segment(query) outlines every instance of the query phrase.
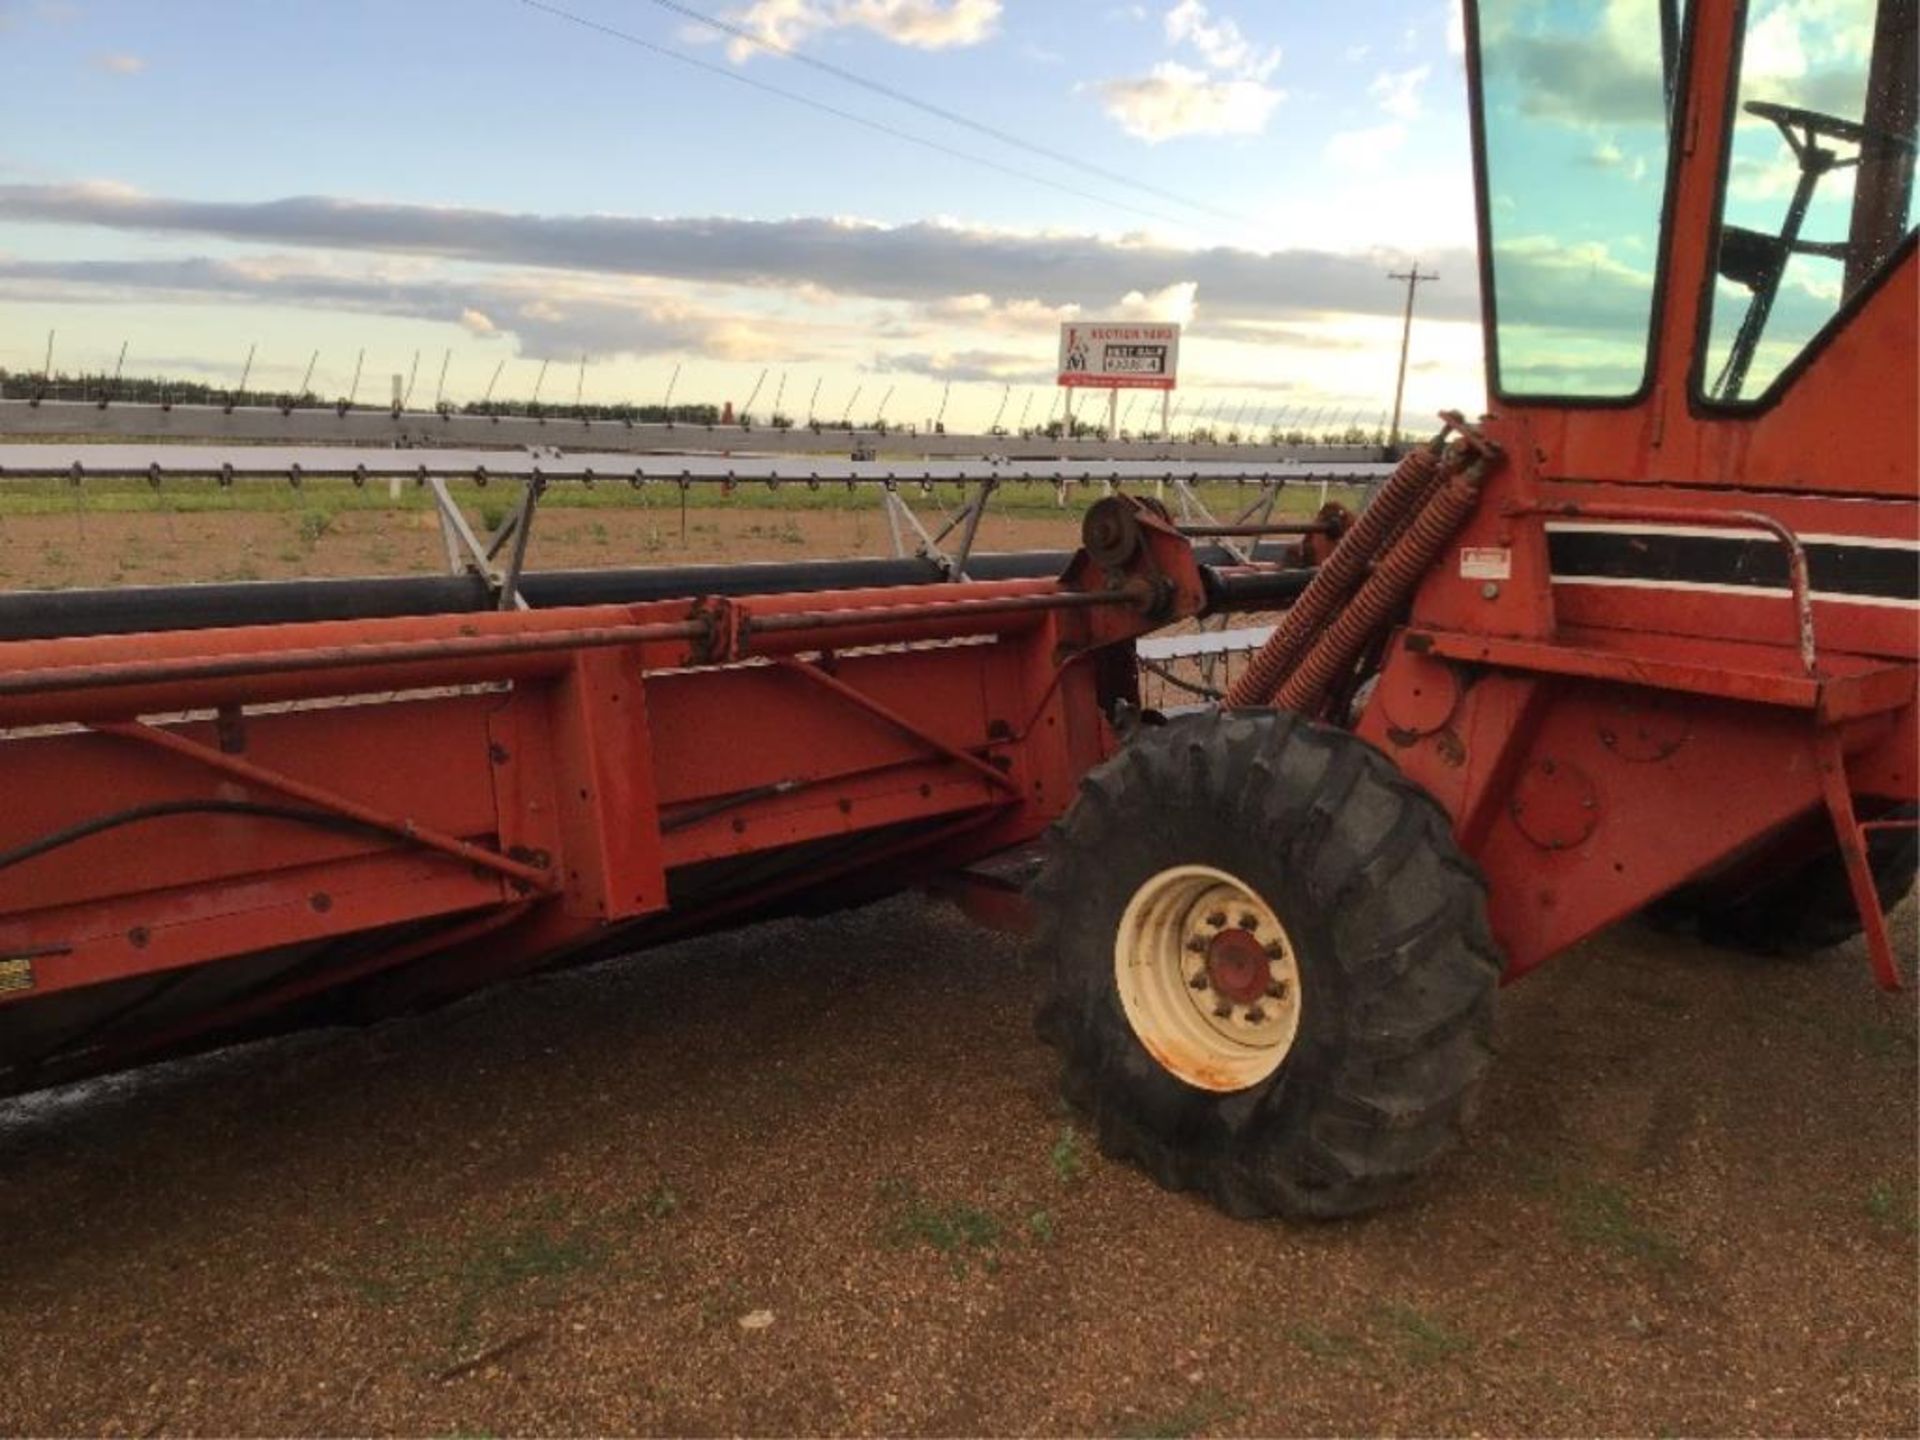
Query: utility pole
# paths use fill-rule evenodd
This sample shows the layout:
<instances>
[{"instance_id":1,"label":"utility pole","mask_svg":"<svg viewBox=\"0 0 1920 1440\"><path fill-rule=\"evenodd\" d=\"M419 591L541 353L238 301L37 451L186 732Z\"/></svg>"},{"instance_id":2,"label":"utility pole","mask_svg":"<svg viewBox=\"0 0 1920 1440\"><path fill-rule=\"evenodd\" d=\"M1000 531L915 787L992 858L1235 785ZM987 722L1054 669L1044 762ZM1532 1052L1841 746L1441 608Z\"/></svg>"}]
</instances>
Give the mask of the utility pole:
<instances>
[{"instance_id":1,"label":"utility pole","mask_svg":"<svg viewBox=\"0 0 1920 1440\"><path fill-rule=\"evenodd\" d=\"M1407 273L1389 273L1388 279L1406 282L1407 293L1403 324L1403 332L1392 417L1387 442L1389 446L1398 446L1403 394L1410 339L1411 324L1417 288L1420 283L1437 281L1440 277L1435 273L1421 273L1417 261Z\"/></svg>"}]
</instances>

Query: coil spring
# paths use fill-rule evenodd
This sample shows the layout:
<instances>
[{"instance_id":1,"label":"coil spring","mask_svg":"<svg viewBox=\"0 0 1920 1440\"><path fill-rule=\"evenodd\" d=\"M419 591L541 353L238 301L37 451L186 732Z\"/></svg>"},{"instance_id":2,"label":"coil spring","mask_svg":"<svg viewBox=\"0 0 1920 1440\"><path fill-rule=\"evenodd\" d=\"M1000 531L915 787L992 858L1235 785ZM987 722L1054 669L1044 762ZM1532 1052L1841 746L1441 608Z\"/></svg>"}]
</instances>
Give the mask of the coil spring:
<instances>
[{"instance_id":1,"label":"coil spring","mask_svg":"<svg viewBox=\"0 0 1920 1440\"><path fill-rule=\"evenodd\" d=\"M1339 543L1228 692L1224 703L1234 708L1268 704L1338 606L1357 585L1378 549L1429 491L1439 471L1438 455L1432 447L1423 447L1406 455L1377 495Z\"/></svg>"},{"instance_id":2,"label":"coil spring","mask_svg":"<svg viewBox=\"0 0 1920 1440\"><path fill-rule=\"evenodd\" d=\"M1318 709L1335 679L1350 669L1364 646L1406 599L1477 504L1485 464L1478 461L1445 481L1342 612L1280 688L1275 702L1283 708L1310 715Z\"/></svg>"}]
</instances>

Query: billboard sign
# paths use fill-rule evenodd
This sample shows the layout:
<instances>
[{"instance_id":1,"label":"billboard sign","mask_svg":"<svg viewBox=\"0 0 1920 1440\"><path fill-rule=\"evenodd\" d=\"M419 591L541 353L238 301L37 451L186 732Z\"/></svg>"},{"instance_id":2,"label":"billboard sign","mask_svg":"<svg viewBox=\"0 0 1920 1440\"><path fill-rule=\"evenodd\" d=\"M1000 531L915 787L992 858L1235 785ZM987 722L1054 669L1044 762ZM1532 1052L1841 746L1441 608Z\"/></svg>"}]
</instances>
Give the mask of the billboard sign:
<instances>
[{"instance_id":1,"label":"billboard sign","mask_svg":"<svg viewBox=\"0 0 1920 1440\"><path fill-rule=\"evenodd\" d=\"M1068 322L1061 325L1058 382L1060 386L1098 388L1136 388L1172 390L1176 383L1180 328L1178 324L1115 324Z\"/></svg>"}]
</instances>

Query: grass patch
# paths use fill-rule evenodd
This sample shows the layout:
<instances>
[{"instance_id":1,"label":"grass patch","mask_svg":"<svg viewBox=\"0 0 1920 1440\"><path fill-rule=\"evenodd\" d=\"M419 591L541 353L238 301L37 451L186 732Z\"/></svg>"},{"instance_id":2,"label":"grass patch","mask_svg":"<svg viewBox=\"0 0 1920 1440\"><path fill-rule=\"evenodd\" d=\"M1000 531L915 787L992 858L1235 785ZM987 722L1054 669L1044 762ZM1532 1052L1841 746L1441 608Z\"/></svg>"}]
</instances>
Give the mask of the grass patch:
<instances>
[{"instance_id":1,"label":"grass patch","mask_svg":"<svg viewBox=\"0 0 1920 1440\"><path fill-rule=\"evenodd\" d=\"M479 1236L456 1261L449 1275L464 1304L529 1282L559 1279L582 1270L601 1268L609 1251L606 1238L594 1225L536 1222Z\"/></svg>"},{"instance_id":2,"label":"grass patch","mask_svg":"<svg viewBox=\"0 0 1920 1440\"><path fill-rule=\"evenodd\" d=\"M1057 1180L1064 1184L1069 1184L1085 1177L1086 1169L1081 1139L1073 1124L1066 1124L1049 1151L1049 1164Z\"/></svg>"},{"instance_id":3,"label":"grass patch","mask_svg":"<svg viewBox=\"0 0 1920 1440\"><path fill-rule=\"evenodd\" d=\"M881 1193L889 1208L885 1229L886 1240L896 1246L924 1246L948 1258L957 1274L962 1274L976 1258L989 1270L997 1268L997 1250L1003 1235L1003 1225L991 1212L964 1202L941 1204L932 1200L907 1181L885 1182Z\"/></svg>"},{"instance_id":4,"label":"grass patch","mask_svg":"<svg viewBox=\"0 0 1920 1440\"><path fill-rule=\"evenodd\" d=\"M1432 1365L1469 1351L1472 1347L1471 1339L1442 1320L1408 1304L1396 1302L1387 1306L1381 1314L1392 1347L1404 1360L1419 1366Z\"/></svg>"},{"instance_id":5,"label":"grass patch","mask_svg":"<svg viewBox=\"0 0 1920 1440\"><path fill-rule=\"evenodd\" d=\"M1230 1401L1216 1391L1206 1390L1175 1409L1116 1427L1116 1433L1126 1440L1184 1440L1214 1426L1234 1419L1244 1412L1245 1407Z\"/></svg>"},{"instance_id":6,"label":"grass patch","mask_svg":"<svg viewBox=\"0 0 1920 1440\"><path fill-rule=\"evenodd\" d=\"M1584 1180L1573 1185L1562 1197L1562 1226L1570 1238L1626 1258L1665 1267L1677 1263L1682 1253L1679 1242L1638 1217L1627 1193L1619 1187L1602 1181Z\"/></svg>"},{"instance_id":7,"label":"grass patch","mask_svg":"<svg viewBox=\"0 0 1920 1440\"><path fill-rule=\"evenodd\" d=\"M297 520L297 534L302 545L311 551L332 529L335 522L335 513L322 508L312 507L302 511Z\"/></svg>"},{"instance_id":8,"label":"grass patch","mask_svg":"<svg viewBox=\"0 0 1920 1440\"><path fill-rule=\"evenodd\" d=\"M611 1210L583 1214L570 1209L561 1198L551 1196L518 1208L500 1220L455 1236L418 1236L404 1243L382 1269L342 1277L350 1290L366 1303L419 1310L439 1317L440 1341L448 1355L470 1352L491 1316L513 1317L501 1323L525 1323L526 1312L548 1307L589 1279L626 1265L632 1259L636 1228L667 1220L681 1208L677 1195L663 1182L646 1196Z\"/></svg>"},{"instance_id":9,"label":"grass patch","mask_svg":"<svg viewBox=\"0 0 1920 1440\"><path fill-rule=\"evenodd\" d=\"M1360 1353L1360 1343L1357 1337L1349 1333L1308 1324L1290 1326L1286 1333L1289 1341L1308 1354L1322 1360L1343 1361L1354 1358Z\"/></svg>"},{"instance_id":10,"label":"grass patch","mask_svg":"<svg viewBox=\"0 0 1920 1440\"><path fill-rule=\"evenodd\" d=\"M1870 1218L1877 1224L1889 1229L1911 1234L1920 1231L1920 1215L1910 1194L1903 1196L1900 1188L1889 1182L1881 1181L1871 1186L1866 1196L1865 1207Z\"/></svg>"},{"instance_id":11,"label":"grass patch","mask_svg":"<svg viewBox=\"0 0 1920 1440\"><path fill-rule=\"evenodd\" d=\"M1857 1048L1869 1058L1880 1061L1892 1061L1912 1054L1913 1045L1896 1027L1878 1022L1865 1022L1859 1026L1857 1033Z\"/></svg>"}]
</instances>

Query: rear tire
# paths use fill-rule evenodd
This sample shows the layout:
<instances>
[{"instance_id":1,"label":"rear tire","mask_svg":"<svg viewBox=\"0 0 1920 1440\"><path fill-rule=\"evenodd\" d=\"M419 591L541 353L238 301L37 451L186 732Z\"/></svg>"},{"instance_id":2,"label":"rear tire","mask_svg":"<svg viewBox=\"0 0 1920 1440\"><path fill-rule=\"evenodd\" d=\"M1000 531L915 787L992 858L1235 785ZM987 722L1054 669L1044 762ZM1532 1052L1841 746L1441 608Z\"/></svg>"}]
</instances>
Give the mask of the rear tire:
<instances>
[{"instance_id":1,"label":"rear tire","mask_svg":"<svg viewBox=\"0 0 1920 1440\"><path fill-rule=\"evenodd\" d=\"M1716 947L1772 956L1807 957L1846 943L1862 934L1862 924L1839 849L1831 848L1790 872L1735 898L1692 903L1683 895L1661 902L1663 916L1690 920L1701 940ZM1883 911L1890 912L1913 890L1920 857L1920 832L1910 829L1870 831L1867 847L1869 865ZM1908 804L1888 813L1885 818L1912 818L1916 808Z\"/></svg>"},{"instance_id":2,"label":"rear tire","mask_svg":"<svg viewBox=\"0 0 1920 1440\"><path fill-rule=\"evenodd\" d=\"M1168 1189L1197 1189L1234 1216L1336 1217L1369 1211L1401 1195L1461 1134L1489 1062L1492 1005L1501 965L1486 923L1483 881L1454 845L1444 812L1370 746L1346 733L1278 712L1207 712L1141 731L1121 753L1085 777L1077 803L1054 832L1034 893L1041 919L1033 942L1054 977L1039 1028L1062 1053L1067 1097L1092 1115L1103 1152L1135 1162Z\"/></svg>"}]
</instances>

